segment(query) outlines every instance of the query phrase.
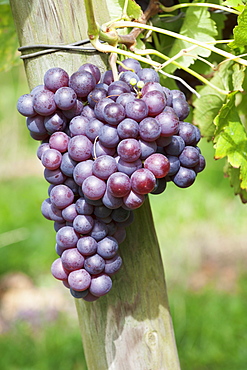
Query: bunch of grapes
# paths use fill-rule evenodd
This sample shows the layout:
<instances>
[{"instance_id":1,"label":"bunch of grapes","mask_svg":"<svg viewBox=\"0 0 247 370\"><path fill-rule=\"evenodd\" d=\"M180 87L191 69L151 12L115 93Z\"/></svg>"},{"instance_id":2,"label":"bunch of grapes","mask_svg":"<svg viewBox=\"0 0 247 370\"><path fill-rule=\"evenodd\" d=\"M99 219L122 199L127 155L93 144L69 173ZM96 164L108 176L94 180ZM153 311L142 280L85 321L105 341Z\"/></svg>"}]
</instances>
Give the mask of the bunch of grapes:
<instances>
[{"instance_id":1,"label":"bunch of grapes","mask_svg":"<svg viewBox=\"0 0 247 370\"><path fill-rule=\"evenodd\" d=\"M189 107L184 94L178 90L170 90L160 84L158 72L150 68L142 68L139 62L133 59L125 59L119 67L119 81L114 81L111 69L101 74L98 67L87 62L70 76L61 68L51 68L44 74L44 84L36 87L29 93L20 97L17 106L18 111L26 117L26 124L32 138L41 142L36 154L44 167L44 176L49 184L48 197L42 204L41 210L44 217L53 221L56 232L56 251L59 257L52 263L51 272L56 279L61 280L75 298L82 298L87 301L93 301L109 292L112 287L112 277L121 267L122 261L119 251L119 245L126 237L126 227L134 221L134 210L143 204L148 194L161 194L169 181L185 189L193 184L198 173L205 168L205 160L197 145L200 139L200 130L190 123L184 121L189 113Z\"/></svg>"}]
</instances>

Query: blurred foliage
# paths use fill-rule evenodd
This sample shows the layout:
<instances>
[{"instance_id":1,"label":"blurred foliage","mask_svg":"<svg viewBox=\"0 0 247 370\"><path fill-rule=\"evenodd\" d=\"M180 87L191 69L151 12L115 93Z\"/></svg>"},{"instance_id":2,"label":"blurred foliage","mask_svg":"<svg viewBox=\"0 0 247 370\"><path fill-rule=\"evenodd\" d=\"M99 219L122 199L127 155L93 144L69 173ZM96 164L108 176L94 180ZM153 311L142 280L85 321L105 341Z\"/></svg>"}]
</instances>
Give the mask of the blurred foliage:
<instances>
[{"instance_id":1,"label":"blurred foliage","mask_svg":"<svg viewBox=\"0 0 247 370\"><path fill-rule=\"evenodd\" d=\"M0 53L0 71L6 71L10 69L14 66L20 64L20 60L19 55L17 51L18 47L18 42L17 35L12 15L10 6L8 1L1 1L0 4L0 46L1 44Z\"/></svg>"}]
</instances>

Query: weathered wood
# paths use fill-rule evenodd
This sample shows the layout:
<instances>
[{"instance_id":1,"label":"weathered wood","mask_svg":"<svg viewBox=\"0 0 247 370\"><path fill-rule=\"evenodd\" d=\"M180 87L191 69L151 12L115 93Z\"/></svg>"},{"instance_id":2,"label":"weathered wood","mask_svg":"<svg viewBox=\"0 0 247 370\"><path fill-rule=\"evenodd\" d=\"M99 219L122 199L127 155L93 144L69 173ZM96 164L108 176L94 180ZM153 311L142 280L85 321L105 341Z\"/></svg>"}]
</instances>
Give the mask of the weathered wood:
<instances>
[{"instance_id":1,"label":"weathered wood","mask_svg":"<svg viewBox=\"0 0 247 370\"><path fill-rule=\"evenodd\" d=\"M176 370L180 369L169 308L163 266L148 199L141 208L135 211L135 222L128 228L126 241L120 245L120 253L124 262L122 270L113 277L113 288L109 294L92 303L76 300L76 304L80 325L84 350L89 370ZM11 6L17 29L20 45L70 43L86 38L87 34L86 20L83 1L75 0L11 0ZM30 88L42 83L44 74L47 69L58 65L71 73L78 69L81 64L89 61L98 64L103 71L107 59L98 54L91 54L70 52L57 52L25 61L26 74ZM105 1L95 0L95 13L99 24L108 20L107 8Z\"/></svg>"}]
</instances>

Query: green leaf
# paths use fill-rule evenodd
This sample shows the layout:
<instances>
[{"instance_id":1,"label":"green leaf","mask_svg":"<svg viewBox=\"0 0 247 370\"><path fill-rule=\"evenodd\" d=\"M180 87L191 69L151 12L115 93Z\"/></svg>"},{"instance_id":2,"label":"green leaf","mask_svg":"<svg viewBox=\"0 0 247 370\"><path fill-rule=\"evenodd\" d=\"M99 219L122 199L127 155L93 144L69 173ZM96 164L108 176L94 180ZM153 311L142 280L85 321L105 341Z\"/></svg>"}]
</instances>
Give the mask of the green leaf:
<instances>
[{"instance_id":1,"label":"green leaf","mask_svg":"<svg viewBox=\"0 0 247 370\"><path fill-rule=\"evenodd\" d=\"M233 31L234 41L228 44L230 48L240 48L246 46L247 46L247 9L246 6L244 10L238 17L238 25L234 27Z\"/></svg>"},{"instance_id":2,"label":"green leaf","mask_svg":"<svg viewBox=\"0 0 247 370\"><path fill-rule=\"evenodd\" d=\"M208 85L203 86L198 88L198 92L200 93L201 97L196 99L193 104L195 108L193 112L193 123L199 127L201 131L203 137L205 137L210 141L214 135L215 130L214 119L216 117L226 100L226 96L221 94ZM215 72L214 77L209 81L213 84L217 86L222 89L231 90L231 78L232 72L231 68L232 62L228 62L221 65L219 69Z\"/></svg>"},{"instance_id":3,"label":"green leaf","mask_svg":"<svg viewBox=\"0 0 247 370\"><path fill-rule=\"evenodd\" d=\"M244 91L243 86L244 81L245 77L245 66L241 65L241 66L237 63L236 62L233 66L233 72L232 77L233 89L236 90L240 91Z\"/></svg>"},{"instance_id":4,"label":"green leaf","mask_svg":"<svg viewBox=\"0 0 247 370\"><path fill-rule=\"evenodd\" d=\"M190 7L186 10L184 22L180 30L180 34L202 42L213 42L218 33L214 21L210 18L210 14L207 9L204 8ZM186 49L192 45L192 44L182 40L176 39L173 44L173 46L169 54L170 58L174 56L182 50ZM199 55L207 58L212 52L201 47L197 47L189 53L196 56ZM188 55L179 58L177 61L184 66L187 67L194 63L194 58ZM171 73L178 67L170 64L166 69L166 72Z\"/></svg>"},{"instance_id":5,"label":"green leaf","mask_svg":"<svg viewBox=\"0 0 247 370\"><path fill-rule=\"evenodd\" d=\"M6 71L16 64L20 63L19 55L17 54L18 44L17 36L12 16L11 10L9 5L0 5L0 46L1 44L0 53L0 71Z\"/></svg>"},{"instance_id":6,"label":"green leaf","mask_svg":"<svg viewBox=\"0 0 247 370\"><path fill-rule=\"evenodd\" d=\"M109 13L111 20L121 18L122 16L123 11L125 2L125 0L107 0L107 5ZM126 0L128 1L127 10L127 14L130 19L136 19L140 18L142 14L143 14L140 6L133 0Z\"/></svg>"},{"instance_id":7,"label":"green leaf","mask_svg":"<svg viewBox=\"0 0 247 370\"><path fill-rule=\"evenodd\" d=\"M240 175L240 170L239 168L235 168L230 165L228 161L224 169L224 172L225 176L229 178L230 182L230 185L233 187L235 196L236 195L239 195L243 203L247 203L247 193L246 189L241 189L240 187L240 183L239 179Z\"/></svg>"},{"instance_id":8,"label":"green leaf","mask_svg":"<svg viewBox=\"0 0 247 370\"><path fill-rule=\"evenodd\" d=\"M239 168L239 184L241 189L247 189L247 136L246 131L240 119L236 108L234 102L235 98L233 93L228 100L228 101L222 108L215 120L215 123L218 129L218 134L215 138L215 159L226 157L228 161L233 168ZM219 128L222 128L220 132L219 133Z\"/></svg>"},{"instance_id":9,"label":"green leaf","mask_svg":"<svg viewBox=\"0 0 247 370\"><path fill-rule=\"evenodd\" d=\"M247 1L235 0L227 0L222 3L223 6L227 6L237 10L241 12L242 10L243 12L246 2Z\"/></svg>"}]
</instances>

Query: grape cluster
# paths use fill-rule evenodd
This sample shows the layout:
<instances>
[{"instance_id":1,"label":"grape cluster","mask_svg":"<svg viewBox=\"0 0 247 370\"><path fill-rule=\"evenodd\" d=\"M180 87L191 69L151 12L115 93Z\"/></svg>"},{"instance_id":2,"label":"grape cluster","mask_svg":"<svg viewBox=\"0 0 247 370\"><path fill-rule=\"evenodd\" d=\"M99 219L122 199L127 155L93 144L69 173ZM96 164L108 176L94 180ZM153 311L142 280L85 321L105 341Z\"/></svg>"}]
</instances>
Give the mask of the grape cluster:
<instances>
[{"instance_id":1,"label":"grape cluster","mask_svg":"<svg viewBox=\"0 0 247 370\"><path fill-rule=\"evenodd\" d=\"M18 111L26 117L26 124L32 138L41 142L36 154L44 167L44 176L49 184L48 197L42 204L41 210L44 217L53 221L56 232L56 251L59 257L52 263L51 272L55 278L62 281L74 297L89 301L93 301L109 292L112 286L112 276L121 268L122 260L118 250L126 235L126 227L132 223L134 218L134 210L143 204L148 193L160 195L166 188L167 182L172 182L179 187L185 188L192 185L198 173L205 168L205 160L197 145L200 139L200 130L190 123L184 121L189 113L189 107L184 94L178 90L170 90L160 84L158 72L150 68L142 68L139 62L133 59L125 59L119 67L119 81L114 81L111 69L101 74L98 67L89 63L84 64L70 76L62 68L51 68L44 74L44 83L34 88L31 92L20 97L17 104Z\"/></svg>"}]
</instances>

